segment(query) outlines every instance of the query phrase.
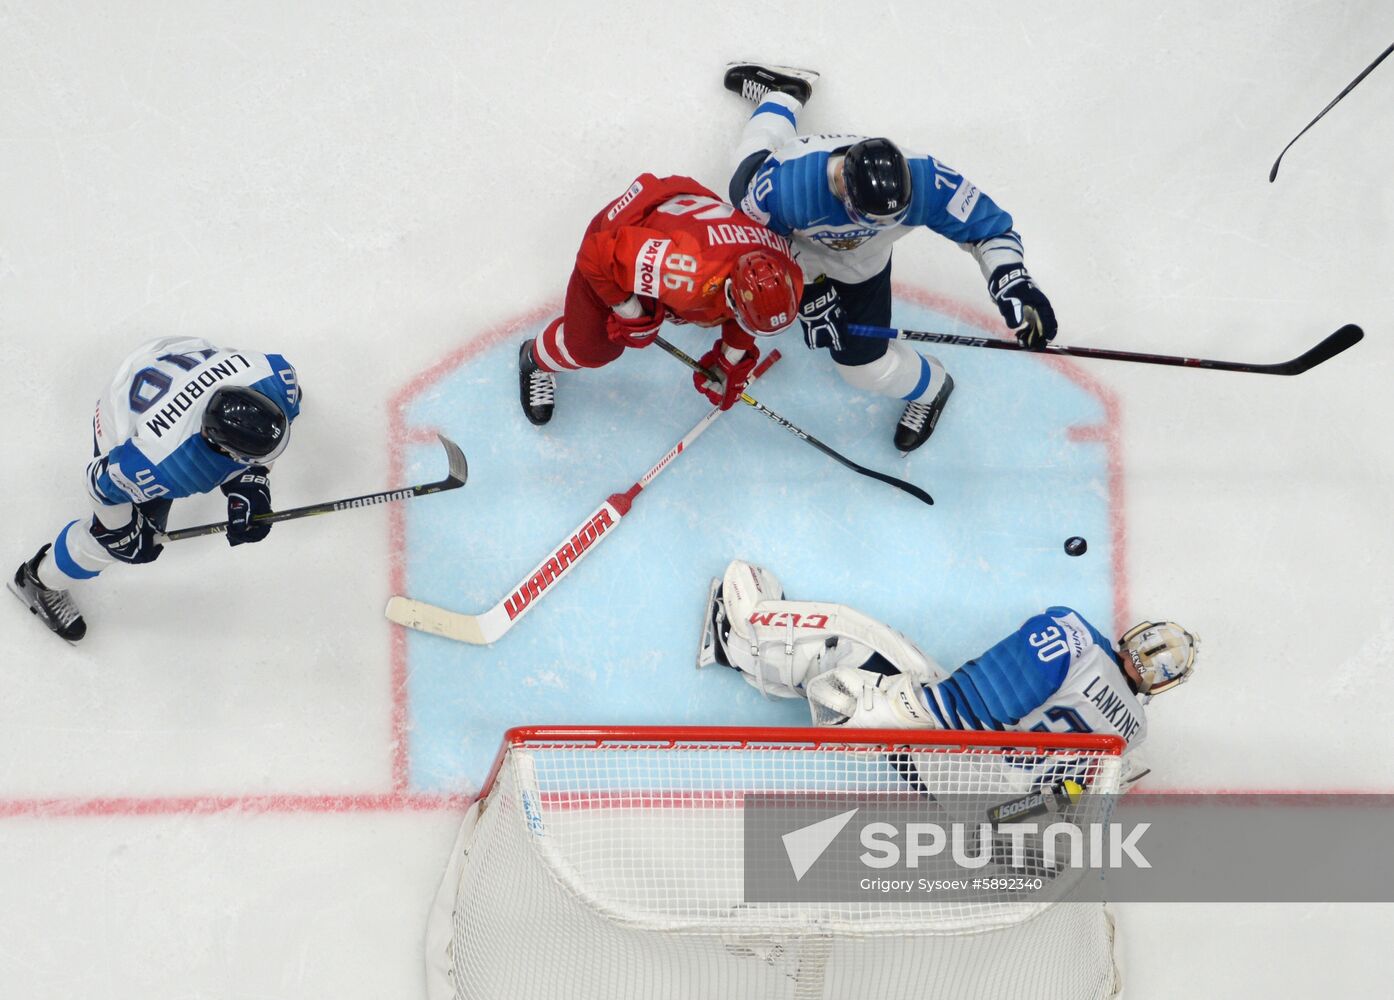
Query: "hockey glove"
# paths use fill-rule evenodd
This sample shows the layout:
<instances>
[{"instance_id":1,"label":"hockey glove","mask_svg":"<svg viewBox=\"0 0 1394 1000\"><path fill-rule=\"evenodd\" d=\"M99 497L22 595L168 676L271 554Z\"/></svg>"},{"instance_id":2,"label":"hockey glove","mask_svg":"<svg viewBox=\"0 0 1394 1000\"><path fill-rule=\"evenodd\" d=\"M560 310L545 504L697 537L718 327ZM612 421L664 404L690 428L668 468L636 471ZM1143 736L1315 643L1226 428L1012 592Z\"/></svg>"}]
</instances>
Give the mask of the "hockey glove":
<instances>
[{"instance_id":1,"label":"hockey glove","mask_svg":"<svg viewBox=\"0 0 1394 1000\"><path fill-rule=\"evenodd\" d=\"M640 303L639 315L635 317L626 317L615 311L611 311L606 321L607 338L612 342L635 348L642 348L649 345L666 316L666 310L662 303L655 300L649 300L653 313L648 313ZM637 299L629 300L638 303Z\"/></svg>"},{"instance_id":2,"label":"hockey glove","mask_svg":"<svg viewBox=\"0 0 1394 1000\"><path fill-rule=\"evenodd\" d=\"M1043 350L1057 334L1057 322L1051 303L1035 284L1023 264L1004 264L993 270L987 287L1006 324L1015 331L1017 338L1023 346L1035 351Z\"/></svg>"},{"instance_id":3,"label":"hockey glove","mask_svg":"<svg viewBox=\"0 0 1394 1000\"><path fill-rule=\"evenodd\" d=\"M271 531L271 523L254 521L255 515L268 513L272 510L269 483L269 468L253 465L221 486L227 498L228 526L227 537L230 546L262 541Z\"/></svg>"},{"instance_id":4,"label":"hockey glove","mask_svg":"<svg viewBox=\"0 0 1394 1000\"><path fill-rule=\"evenodd\" d=\"M133 506L131 519L127 524L110 529L94 516L90 528L91 535L116 560L129 564L141 564L153 562L163 550L163 546L155 541L155 535L164 530L172 500L155 500Z\"/></svg>"},{"instance_id":5,"label":"hockey glove","mask_svg":"<svg viewBox=\"0 0 1394 1000\"><path fill-rule=\"evenodd\" d=\"M702 372L694 372L693 381L695 388L723 411L728 410L739 400L744 391L759 357L758 348L752 347L732 360L728 356L728 350L720 340L698 361L702 367L717 374L719 382L710 382Z\"/></svg>"},{"instance_id":6,"label":"hockey glove","mask_svg":"<svg viewBox=\"0 0 1394 1000\"><path fill-rule=\"evenodd\" d=\"M846 314L840 302L837 288L824 278L806 284L800 307L799 319L802 325L807 346L811 349L828 348L841 351L848 335Z\"/></svg>"}]
</instances>

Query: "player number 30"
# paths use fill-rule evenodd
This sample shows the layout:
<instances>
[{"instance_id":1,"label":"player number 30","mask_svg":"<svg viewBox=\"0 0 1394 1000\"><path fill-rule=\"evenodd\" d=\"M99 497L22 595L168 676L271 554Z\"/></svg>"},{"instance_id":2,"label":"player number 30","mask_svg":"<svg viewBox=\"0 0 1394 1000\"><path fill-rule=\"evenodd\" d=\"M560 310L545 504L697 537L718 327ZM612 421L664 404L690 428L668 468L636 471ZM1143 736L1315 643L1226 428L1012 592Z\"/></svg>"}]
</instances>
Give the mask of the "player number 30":
<instances>
[{"instance_id":1,"label":"player number 30","mask_svg":"<svg viewBox=\"0 0 1394 1000\"><path fill-rule=\"evenodd\" d=\"M1040 632L1032 633L1028 636L1028 643L1037 650L1037 657L1041 662L1046 663L1069 653L1069 646L1063 637L1061 630L1054 625Z\"/></svg>"}]
</instances>

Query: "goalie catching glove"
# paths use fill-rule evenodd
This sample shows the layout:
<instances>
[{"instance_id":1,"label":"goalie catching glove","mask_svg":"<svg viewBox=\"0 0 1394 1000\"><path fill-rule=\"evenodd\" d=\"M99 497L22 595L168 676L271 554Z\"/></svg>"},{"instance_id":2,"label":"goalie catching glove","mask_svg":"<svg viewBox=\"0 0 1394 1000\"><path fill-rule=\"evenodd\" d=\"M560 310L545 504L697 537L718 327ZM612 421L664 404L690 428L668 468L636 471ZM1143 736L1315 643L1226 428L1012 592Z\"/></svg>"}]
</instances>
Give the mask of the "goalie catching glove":
<instances>
[{"instance_id":1,"label":"goalie catching glove","mask_svg":"<svg viewBox=\"0 0 1394 1000\"><path fill-rule=\"evenodd\" d=\"M921 698L921 686L907 674L887 674L851 667L838 667L814 678L805 689L814 725L821 726L843 725L851 728L922 729L940 727Z\"/></svg>"}]
</instances>

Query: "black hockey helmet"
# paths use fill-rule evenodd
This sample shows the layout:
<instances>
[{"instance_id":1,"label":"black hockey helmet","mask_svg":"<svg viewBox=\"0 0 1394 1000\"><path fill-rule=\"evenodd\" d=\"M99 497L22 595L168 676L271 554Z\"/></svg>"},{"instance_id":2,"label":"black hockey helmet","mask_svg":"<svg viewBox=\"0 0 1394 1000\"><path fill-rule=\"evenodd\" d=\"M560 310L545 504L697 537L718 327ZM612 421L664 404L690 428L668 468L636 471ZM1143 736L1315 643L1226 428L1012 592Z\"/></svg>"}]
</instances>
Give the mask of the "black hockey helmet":
<instances>
[{"instance_id":1,"label":"black hockey helmet","mask_svg":"<svg viewBox=\"0 0 1394 1000\"><path fill-rule=\"evenodd\" d=\"M908 213L911 197L911 174L905 157L895 144L884 138L868 138L860 141L848 148L843 161L844 205L853 221L866 225L883 228L895 225Z\"/></svg>"},{"instance_id":2,"label":"black hockey helmet","mask_svg":"<svg viewBox=\"0 0 1394 1000\"><path fill-rule=\"evenodd\" d=\"M203 412L201 434L208 443L235 460L256 464L273 461L283 451L288 440L289 422L285 413L272 399L257 390L242 386L224 386L213 392Z\"/></svg>"}]
</instances>

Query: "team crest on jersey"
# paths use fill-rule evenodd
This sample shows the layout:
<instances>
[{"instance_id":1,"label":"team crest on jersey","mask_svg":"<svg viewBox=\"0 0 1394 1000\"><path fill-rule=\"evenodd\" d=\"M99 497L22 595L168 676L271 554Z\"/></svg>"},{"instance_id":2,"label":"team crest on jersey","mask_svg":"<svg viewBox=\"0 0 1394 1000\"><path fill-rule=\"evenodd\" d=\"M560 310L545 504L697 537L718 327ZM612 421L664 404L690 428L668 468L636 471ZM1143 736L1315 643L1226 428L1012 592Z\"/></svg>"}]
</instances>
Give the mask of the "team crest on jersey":
<instances>
[{"instance_id":1,"label":"team crest on jersey","mask_svg":"<svg viewBox=\"0 0 1394 1000\"><path fill-rule=\"evenodd\" d=\"M837 251L853 251L868 241L874 234L867 231L864 235L854 233L850 234L840 233L812 237L822 245Z\"/></svg>"}]
</instances>

